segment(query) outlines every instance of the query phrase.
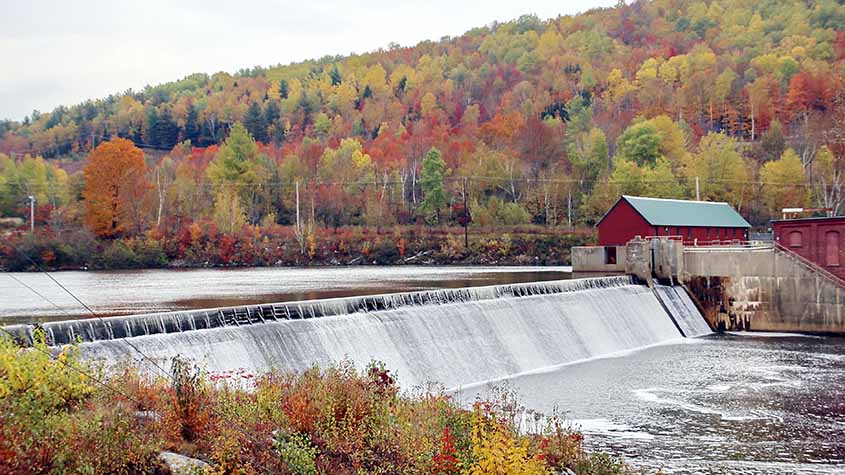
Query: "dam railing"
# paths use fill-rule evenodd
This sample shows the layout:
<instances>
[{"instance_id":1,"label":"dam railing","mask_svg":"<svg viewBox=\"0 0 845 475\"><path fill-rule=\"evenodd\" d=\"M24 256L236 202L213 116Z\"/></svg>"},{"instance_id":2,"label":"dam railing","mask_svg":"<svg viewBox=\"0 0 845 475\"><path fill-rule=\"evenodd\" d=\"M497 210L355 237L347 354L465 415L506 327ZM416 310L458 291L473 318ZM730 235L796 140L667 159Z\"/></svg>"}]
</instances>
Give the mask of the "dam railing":
<instances>
[{"instance_id":1,"label":"dam railing","mask_svg":"<svg viewBox=\"0 0 845 475\"><path fill-rule=\"evenodd\" d=\"M37 325L33 324L15 325L6 328L24 343L32 343L35 330L42 329L48 344L52 346L83 342L91 342L160 334L177 333L225 327L233 327L271 322L346 315L429 305L442 305L505 298L517 298L623 286L634 284L634 278L629 276L609 277L498 285L455 289L444 289L316 300L248 305L220 308L192 310L50 322Z\"/></svg>"},{"instance_id":2,"label":"dam railing","mask_svg":"<svg viewBox=\"0 0 845 475\"><path fill-rule=\"evenodd\" d=\"M774 242L774 251L785 256L812 272L834 283L840 287L845 288L845 280L828 271L816 263L806 258L777 242Z\"/></svg>"}]
</instances>

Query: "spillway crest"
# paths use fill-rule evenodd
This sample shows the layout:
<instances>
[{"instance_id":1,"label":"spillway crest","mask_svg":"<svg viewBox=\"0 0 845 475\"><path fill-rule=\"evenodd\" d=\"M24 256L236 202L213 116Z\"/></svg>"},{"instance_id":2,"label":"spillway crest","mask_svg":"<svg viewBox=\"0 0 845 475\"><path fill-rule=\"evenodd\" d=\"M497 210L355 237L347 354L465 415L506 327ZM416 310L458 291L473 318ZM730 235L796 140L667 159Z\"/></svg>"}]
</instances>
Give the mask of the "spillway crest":
<instances>
[{"instance_id":1,"label":"spillway crest","mask_svg":"<svg viewBox=\"0 0 845 475\"><path fill-rule=\"evenodd\" d=\"M658 300L656 291L634 283L630 277L600 278L414 292L312 301L50 323L43 325L50 343L62 344L79 338L84 355L112 362L139 356L136 350L163 362L179 353L217 372L243 369L260 373L271 369L300 371L317 364L323 366L348 358L360 366L377 359L396 373L403 388L434 381L452 388L532 371L708 332L709 328L681 288ZM670 295L677 304L666 305Z\"/></svg>"}]
</instances>

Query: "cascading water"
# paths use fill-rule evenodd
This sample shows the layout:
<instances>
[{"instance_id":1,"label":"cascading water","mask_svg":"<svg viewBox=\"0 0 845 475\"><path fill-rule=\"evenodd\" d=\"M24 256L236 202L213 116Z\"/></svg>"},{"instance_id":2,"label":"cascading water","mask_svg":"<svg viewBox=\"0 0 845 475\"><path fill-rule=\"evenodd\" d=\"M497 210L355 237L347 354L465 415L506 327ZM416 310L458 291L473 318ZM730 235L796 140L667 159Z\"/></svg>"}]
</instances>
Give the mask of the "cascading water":
<instances>
[{"instance_id":1,"label":"cascading water","mask_svg":"<svg viewBox=\"0 0 845 475\"><path fill-rule=\"evenodd\" d=\"M362 366L372 360L380 361L398 375L399 383L408 388L431 381L453 388L681 338L681 334L652 290L634 283L629 276L416 292L135 316L50 323L43 325L49 341L55 345L81 338L83 355L111 362L140 357L136 350L163 363L177 354L196 360L210 370L219 372L243 369L258 373L269 370L300 371L317 364L323 366L347 358Z\"/></svg>"},{"instance_id":2,"label":"cascading water","mask_svg":"<svg viewBox=\"0 0 845 475\"><path fill-rule=\"evenodd\" d=\"M685 337L696 337L705 335L712 332L709 326L688 294L683 287L675 286L655 285L655 291L658 296Z\"/></svg>"}]
</instances>

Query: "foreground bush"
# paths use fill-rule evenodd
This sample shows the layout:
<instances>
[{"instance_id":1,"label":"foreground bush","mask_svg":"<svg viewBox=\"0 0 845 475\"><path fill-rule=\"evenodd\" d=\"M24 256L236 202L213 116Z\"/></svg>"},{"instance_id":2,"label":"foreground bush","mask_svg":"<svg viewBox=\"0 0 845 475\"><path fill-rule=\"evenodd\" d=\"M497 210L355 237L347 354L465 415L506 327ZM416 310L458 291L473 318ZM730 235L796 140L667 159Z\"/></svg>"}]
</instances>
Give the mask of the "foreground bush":
<instances>
[{"instance_id":1,"label":"foreground bush","mask_svg":"<svg viewBox=\"0 0 845 475\"><path fill-rule=\"evenodd\" d=\"M508 395L476 403L471 411L460 408L445 394L428 391L412 395L402 395L388 371L374 364L361 374L348 361L322 371L315 368L300 374L269 374L257 378L245 372L205 375L187 361L173 360L168 378L152 379L129 367L102 380L102 372L82 362L72 346L51 357L42 342L33 349L20 349L8 338L0 338L0 474L56 473L165 473L156 456L165 449L210 462L209 474L473 474L550 474L555 473L602 474L627 473L625 466L606 457L588 457L583 450L581 434L571 431L556 418L532 420L539 424L532 436L520 433L519 428L527 413Z\"/></svg>"}]
</instances>

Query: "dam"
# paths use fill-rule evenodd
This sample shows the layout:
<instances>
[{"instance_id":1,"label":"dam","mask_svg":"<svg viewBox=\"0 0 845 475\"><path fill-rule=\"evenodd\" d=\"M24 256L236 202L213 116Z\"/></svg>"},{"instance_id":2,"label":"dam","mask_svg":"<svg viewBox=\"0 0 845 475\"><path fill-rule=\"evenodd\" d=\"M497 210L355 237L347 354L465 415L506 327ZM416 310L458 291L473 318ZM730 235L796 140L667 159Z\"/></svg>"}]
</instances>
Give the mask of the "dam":
<instances>
[{"instance_id":1,"label":"dam","mask_svg":"<svg viewBox=\"0 0 845 475\"><path fill-rule=\"evenodd\" d=\"M83 355L110 363L130 359L141 363L140 353L164 366L176 354L192 359L212 373L242 370L258 373L274 370L301 371L316 365L325 366L346 359L362 366L375 359L391 369L405 389L432 382L455 388L549 369L576 362L710 333L710 327L684 289L676 286L647 287L631 276L606 277L389 294L92 319L51 322L42 325L48 344L56 346L78 341ZM25 340L31 340L35 325L6 327Z\"/></svg>"}]
</instances>

